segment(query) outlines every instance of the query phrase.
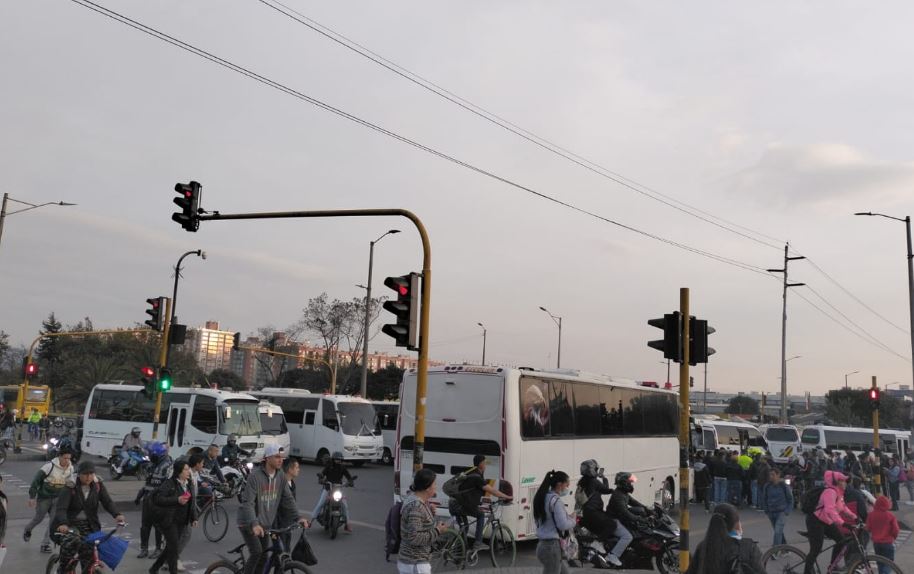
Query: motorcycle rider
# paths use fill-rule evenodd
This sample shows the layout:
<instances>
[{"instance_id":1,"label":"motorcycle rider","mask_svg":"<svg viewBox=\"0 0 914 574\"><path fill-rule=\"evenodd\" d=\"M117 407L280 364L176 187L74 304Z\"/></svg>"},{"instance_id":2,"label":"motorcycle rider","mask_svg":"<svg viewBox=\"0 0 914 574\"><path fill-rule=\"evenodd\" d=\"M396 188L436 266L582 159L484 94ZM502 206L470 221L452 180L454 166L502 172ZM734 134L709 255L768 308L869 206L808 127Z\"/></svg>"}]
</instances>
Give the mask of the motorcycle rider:
<instances>
[{"instance_id":1,"label":"motorcycle rider","mask_svg":"<svg viewBox=\"0 0 914 574\"><path fill-rule=\"evenodd\" d=\"M318 474L318 478L321 483L334 484L342 484L342 479L345 477L350 485L354 479L343 465L343 456L341 452L335 451L332 455L329 463ZM314 520L320 517L320 513L328 497L329 493L328 488L322 488L319 499L311 515ZM341 500L342 506L342 517L345 532L351 533L351 527L348 520L348 502L345 497Z\"/></svg>"},{"instance_id":2,"label":"motorcycle rider","mask_svg":"<svg viewBox=\"0 0 914 574\"><path fill-rule=\"evenodd\" d=\"M607 561L616 566L622 566L621 555L633 539L632 535L621 523L607 515L603 508L602 495L614 493L604 475L604 470L594 458L582 462L580 466L581 478L578 483L575 495L576 505L581 500L582 524L601 540L606 541L615 536L619 539L607 556Z\"/></svg>"},{"instance_id":3,"label":"motorcycle rider","mask_svg":"<svg viewBox=\"0 0 914 574\"><path fill-rule=\"evenodd\" d=\"M123 473L125 467L130 459L129 451L137 451L141 453L145 453L145 442L140 438L141 430L139 427L133 427L130 433L124 437L121 447L120 459L118 469L118 473Z\"/></svg>"},{"instance_id":4,"label":"motorcycle rider","mask_svg":"<svg viewBox=\"0 0 914 574\"><path fill-rule=\"evenodd\" d=\"M219 453L220 451L219 446L211 443L203 457L203 463L202 474L205 479L198 487L200 496L205 498L211 496L214 488L220 488L224 485L226 481L221 469Z\"/></svg>"},{"instance_id":5,"label":"motorcycle rider","mask_svg":"<svg viewBox=\"0 0 914 574\"><path fill-rule=\"evenodd\" d=\"M153 469L147 478L144 487L140 490L134 504L142 504L140 539L140 552L136 558L148 557L155 560L162 552L163 536L159 529L155 526L155 548L151 555L148 551L148 545L150 533L154 526L154 513L153 494L172 473L173 461L169 454L167 445L158 441L148 444L148 450Z\"/></svg>"},{"instance_id":6,"label":"motorcycle rider","mask_svg":"<svg viewBox=\"0 0 914 574\"><path fill-rule=\"evenodd\" d=\"M227 440L227 444L222 449L221 455L227 465L236 461L241 456L250 456L252 453L241 448L237 443L237 434L230 434Z\"/></svg>"},{"instance_id":7,"label":"motorcycle rider","mask_svg":"<svg viewBox=\"0 0 914 574\"><path fill-rule=\"evenodd\" d=\"M647 508L631 496L634 489L634 483L637 479L634 475L628 472L618 472L615 477L615 488L606 509L607 514L618 521L631 532L646 530L648 526L644 517L647 513Z\"/></svg>"}]
</instances>

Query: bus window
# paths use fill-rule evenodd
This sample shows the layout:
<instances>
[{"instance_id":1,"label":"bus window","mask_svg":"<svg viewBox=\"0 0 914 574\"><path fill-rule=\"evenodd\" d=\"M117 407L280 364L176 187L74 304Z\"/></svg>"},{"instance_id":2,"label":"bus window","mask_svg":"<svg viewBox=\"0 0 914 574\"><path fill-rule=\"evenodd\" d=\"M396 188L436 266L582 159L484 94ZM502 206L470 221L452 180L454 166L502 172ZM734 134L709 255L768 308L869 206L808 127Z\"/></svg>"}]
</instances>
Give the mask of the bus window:
<instances>
[{"instance_id":1,"label":"bus window","mask_svg":"<svg viewBox=\"0 0 914 574\"><path fill-rule=\"evenodd\" d=\"M195 399L193 411L191 419L191 425L203 432L212 434L216 434L217 430L217 413L216 400L214 397L198 396Z\"/></svg>"},{"instance_id":2,"label":"bus window","mask_svg":"<svg viewBox=\"0 0 914 574\"><path fill-rule=\"evenodd\" d=\"M595 385L581 384L576 384L574 388L575 422L575 436L599 436L601 433L601 415L600 406L599 387Z\"/></svg>"},{"instance_id":3,"label":"bus window","mask_svg":"<svg viewBox=\"0 0 914 574\"><path fill-rule=\"evenodd\" d=\"M314 425L315 414L317 414L313 411L310 411L306 413L306 414L304 422L305 425Z\"/></svg>"},{"instance_id":4,"label":"bus window","mask_svg":"<svg viewBox=\"0 0 914 574\"><path fill-rule=\"evenodd\" d=\"M602 435L607 436L615 436L622 435L624 431L623 426L623 420L622 391L611 387L601 387L599 390L602 419Z\"/></svg>"},{"instance_id":5,"label":"bus window","mask_svg":"<svg viewBox=\"0 0 914 574\"><path fill-rule=\"evenodd\" d=\"M226 435L235 434L241 436L261 435L262 429L260 422L257 402L231 400L225 402L224 406L219 410L221 417L221 433Z\"/></svg>"},{"instance_id":6,"label":"bus window","mask_svg":"<svg viewBox=\"0 0 914 574\"><path fill-rule=\"evenodd\" d=\"M801 437L801 442L805 445L809 445L814 446L819 445L820 441L820 434L818 429L814 428L807 428L803 430Z\"/></svg>"},{"instance_id":7,"label":"bus window","mask_svg":"<svg viewBox=\"0 0 914 574\"><path fill-rule=\"evenodd\" d=\"M521 408L521 435L525 438L536 438L548 436L550 432L550 415L546 397L548 393L548 384L543 381L528 377L523 377L520 382Z\"/></svg>"},{"instance_id":8,"label":"bus window","mask_svg":"<svg viewBox=\"0 0 914 574\"><path fill-rule=\"evenodd\" d=\"M353 436L361 434L367 429L367 433L378 434L381 432L376 430L377 417L374 408L371 404L359 402L340 402L338 406L339 410L339 416L342 426L342 430L343 434Z\"/></svg>"},{"instance_id":9,"label":"bus window","mask_svg":"<svg viewBox=\"0 0 914 574\"><path fill-rule=\"evenodd\" d=\"M644 434L643 408L641 392L629 389L621 390L622 395L623 417L624 432L626 436L636 436Z\"/></svg>"},{"instance_id":10,"label":"bus window","mask_svg":"<svg viewBox=\"0 0 914 574\"><path fill-rule=\"evenodd\" d=\"M275 436L286 434L288 431L284 416L277 411L271 415L268 413L261 413L260 416L261 424L264 434Z\"/></svg>"},{"instance_id":11,"label":"bus window","mask_svg":"<svg viewBox=\"0 0 914 574\"><path fill-rule=\"evenodd\" d=\"M321 400L322 405L323 425L335 431L339 431L339 424L336 410L332 401L325 399Z\"/></svg>"},{"instance_id":12,"label":"bus window","mask_svg":"<svg viewBox=\"0 0 914 574\"><path fill-rule=\"evenodd\" d=\"M574 435L574 423L573 412L570 401L570 395L571 383L553 381L550 385L550 396L549 400L550 418L552 425L552 436L567 435Z\"/></svg>"},{"instance_id":13,"label":"bus window","mask_svg":"<svg viewBox=\"0 0 914 574\"><path fill-rule=\"evenodd\" d=\"M733 446L740 447L740 436L737 428L723 425L715 426L717 433L719 446Z\"/></svg>"},{"instance_id":14,"label":"bus window","mask_svg":"<svg viewBox=\"0 0 914 574\"><path fill-rule=\"evenodd\" d=\"M718 448L719 445L715 445L715 437L713 429L703 429L702 433L703 435L703 445L706 450L710 450Z\"/></svg>"}]
</instances>

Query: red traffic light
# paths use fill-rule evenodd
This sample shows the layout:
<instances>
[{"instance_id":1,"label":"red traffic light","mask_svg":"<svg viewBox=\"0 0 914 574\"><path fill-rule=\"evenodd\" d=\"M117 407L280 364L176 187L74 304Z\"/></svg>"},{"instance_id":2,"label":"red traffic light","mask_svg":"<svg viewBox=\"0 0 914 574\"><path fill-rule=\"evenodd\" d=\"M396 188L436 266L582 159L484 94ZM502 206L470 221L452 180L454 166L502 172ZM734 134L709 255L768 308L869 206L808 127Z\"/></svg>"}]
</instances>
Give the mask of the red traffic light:
<instances>
[{"instance_id":1,"label":"red traffic light","mask_svg":"<svg viewBox=\"0 0 914 574\"><path fill-rule=\"evenodd\" d=\"M141 373L143 377L150 378L154 376L155 372L153 368L149 366L145 366L141 368Z\"/></svg>"},{"instance_id":2,"label":"red traffic light","mask_svg":"<svg viewBox=\"0 0 914 574\"><path fill-rule=\"evenodd\" d=\"M400 284L402 285L398 285L397 289L400 296L404 296L408 295L409 291L408 287L405 285Z\"/></svg>"},{"instance_id":3,"label":"red traffic light","mask_svg":"<svg viewBox=\"0 0 914 574\"><path fill-rule=\"evenodd\" d=\"M25 376L32 376L37 375L38 371L38 365L34 363L28 363L25 367Z\"/></svg>"},{"instance_id":4,"label":"red traffic light","mask_svg":"<svg viewBox=\"0 0 914 574\"><path fill-rule=\"evenodd\" d=\"M879 396L879 389L877 388L871 388L869 391L869 397L871 401L878 401L880 397Z\"/></svg>"}]
</instances>

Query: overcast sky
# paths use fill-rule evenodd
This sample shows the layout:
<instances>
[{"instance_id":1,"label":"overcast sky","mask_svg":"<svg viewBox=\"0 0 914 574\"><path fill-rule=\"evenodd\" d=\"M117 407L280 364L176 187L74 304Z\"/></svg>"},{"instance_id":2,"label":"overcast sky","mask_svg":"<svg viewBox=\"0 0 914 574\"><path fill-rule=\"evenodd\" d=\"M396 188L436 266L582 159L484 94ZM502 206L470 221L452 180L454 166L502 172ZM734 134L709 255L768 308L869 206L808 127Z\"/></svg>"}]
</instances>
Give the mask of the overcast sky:
<instances>
[{"instance_id":1,"label":"overcast sky","mask_svg":"<svg viewBox=\"0 0 914 574\"><path fill-rule=\"evenodd\" d=\"M49 207L7 217L0 247L0 326L15 343L30 343L49 311L69 325L88 315L99 329L143 322L146 297L171 294L172 266L185 250L203 248L209 259L186 259L178 317L190 326L217 319L224 329L249 333L261 325L290 325L311 296L358 297L367 274L368 243L390 227L404 230L376 246L374 287L384 295L383 277L421 269L421 243L408 221L395 219L206 222L192 235L171 221L174 182L196 179L204 185L203 208L224 212L385 207L412 209L431 234L433 275L431 357L451 361L480 361L482 321L488 329L487 361L511 365L554 366L557 329L539 305L563 317L562 366L645 380L665 381L667 367L645 341L661 334L645 322L677 307L680 287L691 287L693 312L715 326L710 389L776 391L780 376L781 286L777 279L703 257L586 215L435 157L204 60L66 0L3 2L0 6L0 58L4 77L0 113L0 191L32 203L65 200L78 207ZM291 8L517 125L649 188L749 230L723 224L770 245L751 240L661 204L523 140L382 68L255 0L141 2L102 0L103 5L322 101L533 190L642 231L763 269L781 267L786 239L834 280L804 261L791 262L791 279L809 284L788 294L788 350L790 391L819 393L843 384L847 372L853 385L911 381L904 224L851 213L872 210L902 217L914 211L914 78L911 3L779 2L751 5L727 2L312 2L284 0ZM893 327L849 296L838 284L897 326ZM394 350L382 334L372 348ZM864 331L903 358L867 341Z\"/></svg>"}]
</instances>

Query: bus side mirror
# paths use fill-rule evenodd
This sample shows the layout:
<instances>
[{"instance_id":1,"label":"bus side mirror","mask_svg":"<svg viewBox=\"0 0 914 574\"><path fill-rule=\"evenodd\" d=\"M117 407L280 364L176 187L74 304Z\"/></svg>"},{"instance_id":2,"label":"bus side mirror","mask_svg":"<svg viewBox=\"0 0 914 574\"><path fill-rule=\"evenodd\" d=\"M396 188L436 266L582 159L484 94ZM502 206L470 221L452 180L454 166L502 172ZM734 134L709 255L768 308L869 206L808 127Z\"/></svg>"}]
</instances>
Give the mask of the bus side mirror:
<instances>
[{"instance_id":1,"label":"bus side mirror","mask_svg":"<svg viewBox=\"0 0 914 574\"><path fill-rule=\"evenodd\" d=\"M228 420L229 419L231 419L231 406L226 406L225 409L225 413L224 418Z\"/></svg>"}]
</instances>

